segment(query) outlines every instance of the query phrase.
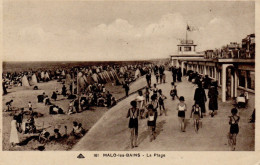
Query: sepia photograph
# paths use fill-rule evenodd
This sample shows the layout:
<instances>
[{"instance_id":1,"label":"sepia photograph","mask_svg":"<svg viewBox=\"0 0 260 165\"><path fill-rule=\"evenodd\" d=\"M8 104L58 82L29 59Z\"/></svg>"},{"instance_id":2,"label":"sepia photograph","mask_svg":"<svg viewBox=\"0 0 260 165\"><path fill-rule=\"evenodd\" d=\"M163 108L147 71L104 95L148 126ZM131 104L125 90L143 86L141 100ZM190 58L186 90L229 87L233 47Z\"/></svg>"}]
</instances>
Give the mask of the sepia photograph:
<instances>
[{"instance_id":1,"label":"sepia photograph","mask_svg":"<svg viewBox=\"0 0 260 165\"><path fill-rule=\"evenodd\" d=\"M255 1L91 1L2 1L2 38L3 42L2 69L2 129L2 151L106 151L101 157L113 157L109 151L124 151L128 153L132 151L137 154L129 157L142 157L141 151L157 151L150 156L164 158L163 151L225 151L232 153L239 151L255 151L255 89L256 83L255 48ZM77 157L83 158L84 154Z\"/></svg>"}]
</instances>

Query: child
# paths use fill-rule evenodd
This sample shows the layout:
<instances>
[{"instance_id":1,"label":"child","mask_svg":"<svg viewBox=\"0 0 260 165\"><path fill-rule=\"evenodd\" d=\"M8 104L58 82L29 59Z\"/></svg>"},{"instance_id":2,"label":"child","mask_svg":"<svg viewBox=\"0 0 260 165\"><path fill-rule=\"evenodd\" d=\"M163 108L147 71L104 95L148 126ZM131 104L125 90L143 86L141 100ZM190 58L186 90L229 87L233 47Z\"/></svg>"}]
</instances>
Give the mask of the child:
<instances>
[{"instance_id":1,"label":"child","mask_svg":"<svg viewBox=\"0 0 260 165\"><path fill-rule=\"evenodd\" d=\"M171 90L170 93L171 97L172 95L172 100L174 100L176 95L177 99L178 98L176 86L177 85L173 85Z\"/></svg>"},{"instance_id":2,"label":"child","mask_svg":"<svg viewBox=\"0 0 260 165\"><path fill-rule=\"evenodd\" d=\"M198 128L196 128L198 125L197 121L198 122L200 120L201 112L201 107L200 109L199 104L196 104L192 106L192 108L190 118L193 116L194 124L195 131L197 132Z\"/></svg>"},{"instance_id":3,"label":"child","mask_svg":"<svg viewBox=\"0 0 260 165\"><path fill-rule=\"evenodd\" d=\"M240 118L237 114L238 110L235 108L234 108L231 110L232 116L229 116L230 120L229 121L230 126L229 139L229 143L231 146L233 151L235 150L236 144L236 137L239 132L239 128L238 123L240 119Z\"/></svg>"},{"instance_id":4,"label":"child","mask_svg":"<svg viewBox=\"0 0 260 165\"><path fill-rule=\"evenodd\" d=\"M167 116L166 111L164 105L164 100L168 98L162 94L162 90L160 89L157 91L159 92L159 96L158 100L160 111L160 116L162 116L162 109L165 113L165 116Z\"/></svg>"},{"instance_id":5,"label":"child","mask_svg":"<svg viewBox=\"0 0 260 165\"><path fill-rule=\"evenodd\" d=\"M148 130L150 133L150 141L151 143L153 139L154 141L156 137L155 138L155 133L156 117L157 117L152 104L149 104L147 110L145 117L146 116L147 119L148 118L147 124L148 126Z\"/></svg>"},{"instance_id":6,"label":"child","mask_svg":"<svg viewBox=\"0 0 260 165\"><path fill-rule=\"evenodd\" d=\"M185 111L187 110L187 106L184 102L184 98L182 95L179 100L180 101L177 105L178 116L180 124L180 128L182 132L185 132Z\"/></svg>"}]
</instances>

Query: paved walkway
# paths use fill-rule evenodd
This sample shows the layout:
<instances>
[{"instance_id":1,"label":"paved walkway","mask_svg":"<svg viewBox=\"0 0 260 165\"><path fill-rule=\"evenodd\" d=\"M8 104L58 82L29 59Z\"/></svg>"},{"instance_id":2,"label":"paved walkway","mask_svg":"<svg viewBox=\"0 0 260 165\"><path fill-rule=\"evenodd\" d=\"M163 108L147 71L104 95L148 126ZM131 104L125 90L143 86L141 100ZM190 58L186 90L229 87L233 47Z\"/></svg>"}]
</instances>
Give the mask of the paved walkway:
<instances>
[{"instance_id":1,"label":"paved walkway","mask_svg":"<svg viewBox=\"0 0 260 165\"><path fill-rule=\"evenodd\" d=\"M157 123L157 137L155 141L149 142L149 133L147 130L147 119L139 120L139 128L138 147L133 149L130 148L130 132L128 128L129 119L126 118L127 111L130 107L130 101L134 99L138 95L135 94L118 103L118 105L110 109L89 131L78 143L72 150L84 150L107 151L128 151L126 150L135 151L229 151L230 149L227 144L227 134L229 131L229 124L228 124L230 112L232 106L231 102L223 103L219 100L219 107L218 114L212 118L208 115L202 119L203 126L199 131L197 135L194 130L193 125L193 120L189 119L191 108L194 102L193 98L196 87L184 78L182 83L177 83L178 95L180 96L184 96L189 110L186 113L186 132L180 132L176 108L178 100L172 101L169 94L171 87L170 83L172 79L170 72L166 72L167 79L167 83L158 86L168 98L165 102L165 106L168 112L168 116L159 116ZM254 128L253 124L247 122L253 110L254 105L250 105L248 109L240 109L239 114L241 117L240 124L240 131L237 137L237 146L236 150L245 151L254 150ZM145 83L144 77L134 83L133 85L140 87ZM154 75L152 81L154 84ZM208 103L206 103L206 107L208 107Z\"/></svg>"}]
</instances>

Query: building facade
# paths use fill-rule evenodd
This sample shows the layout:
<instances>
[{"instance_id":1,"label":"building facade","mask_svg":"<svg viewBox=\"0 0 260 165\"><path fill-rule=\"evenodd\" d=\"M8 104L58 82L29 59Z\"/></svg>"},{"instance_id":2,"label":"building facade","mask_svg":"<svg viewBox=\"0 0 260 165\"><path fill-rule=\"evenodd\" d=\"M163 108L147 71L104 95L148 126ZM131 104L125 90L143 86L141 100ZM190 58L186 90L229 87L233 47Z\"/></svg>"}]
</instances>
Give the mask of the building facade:
<instances>
[{"instance_id":1,"label":"building facade","mask_svg":"<svg viewBox=\"0 0 260 165\"><path fill-rule=\"evenodd\" d=\"M224 47L220 49L210 50L206 50L203 54L195 52L195 44L183 44L177 45L179 53L176 55L171 55L172 66L181 67L183 72L184 69L194 71L203 76L207 75L213 80L218 81L218 84L221 89L221 96L223 103L227 100L238 96L238 89L241 89L245 91L255 93L255 50L254 33L242 40L242 46L236 43L231 43ZM185 46L189 46L194 47L193 49L185 49L181 52Z\"/></svg>"}]
</instances>

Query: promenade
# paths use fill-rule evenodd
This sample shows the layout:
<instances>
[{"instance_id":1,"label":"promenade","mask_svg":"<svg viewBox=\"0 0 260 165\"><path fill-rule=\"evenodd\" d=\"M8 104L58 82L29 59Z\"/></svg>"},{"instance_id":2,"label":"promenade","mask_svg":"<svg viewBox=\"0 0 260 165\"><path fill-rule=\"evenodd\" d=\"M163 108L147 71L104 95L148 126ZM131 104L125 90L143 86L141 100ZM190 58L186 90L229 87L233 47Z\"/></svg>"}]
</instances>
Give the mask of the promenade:
<instances>
[{"instance_id":1,"label":"promenade","mask_svg":"<svg viewBox=\"0 0 260 165\"><path fill-rule=\"evenodd\" d=\"M177 83L178 96L185 96L185 102L188 106L188 110L186 113L186 132L181 132L179 126L176 108L178 101L177 99L173 101L168 93L170 93L172 77L170 72L166 71L166 83L157 85L159 89L162 89L163 93L167 98L165 101L165 106L168 116L159 116L157 121L156 140L150 142L146 119L139 120L139 126L138 147L131 149L130 146L130 132L128 128L129 119L125 117L130 106L130 101L136 98L137 94L133 94L120 102L104 114L101 118L89 131L74 147L72 150L109 151L230 151L228 144L227 134L229 131L229 119L230 111L233 106L231 101L227 101L226 103L222 103L219 97L219 109L217 114L212 119L208 113L208 101L206 104L207 114L202 120L203 124L198 133L195 132L193 126L193 119L190 119L191 108L194 103L193 98L196 87L195 85L187 81L185 76L181 79L184 81ZM241 118L239 123L240 131L237 137L237 144L236 151L253 151L255 139L254 125L247 122L254 108L252 104L246 109L239 109L239 114ZM145 77L142 77L131 86L133 92L133 88L138 89L146 85ZM250 97L250 102L254 102L254 97ZM152 85L155 81L154 76L152 76Z\"/></svg>"}]
</instances>

